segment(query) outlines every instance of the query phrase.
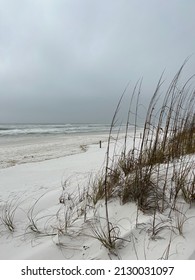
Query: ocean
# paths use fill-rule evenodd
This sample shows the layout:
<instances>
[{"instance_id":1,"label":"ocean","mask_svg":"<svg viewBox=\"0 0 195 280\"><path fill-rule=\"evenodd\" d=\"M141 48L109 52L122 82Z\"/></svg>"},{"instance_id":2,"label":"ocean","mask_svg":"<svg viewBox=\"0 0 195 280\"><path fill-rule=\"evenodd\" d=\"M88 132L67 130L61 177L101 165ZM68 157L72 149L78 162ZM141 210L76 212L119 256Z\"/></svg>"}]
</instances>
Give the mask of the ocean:
<instances>
[{"instance_id":1,"label":"ocean","mask_svg":"<svg viewBox=\"0 0 195 280\"><path fill-rule=\"evenodd\" d=\"M11 136L34 136L55 135L77 134L92 133L104 133L109 132L110 126L110 124L93 124L87 123L89 124L0 124L0 137ZM119 126L115 126L112 131L118 131L120 128ZM125 125L121 125L121 130L124 130Z\"/></svg>"}]
</instances>

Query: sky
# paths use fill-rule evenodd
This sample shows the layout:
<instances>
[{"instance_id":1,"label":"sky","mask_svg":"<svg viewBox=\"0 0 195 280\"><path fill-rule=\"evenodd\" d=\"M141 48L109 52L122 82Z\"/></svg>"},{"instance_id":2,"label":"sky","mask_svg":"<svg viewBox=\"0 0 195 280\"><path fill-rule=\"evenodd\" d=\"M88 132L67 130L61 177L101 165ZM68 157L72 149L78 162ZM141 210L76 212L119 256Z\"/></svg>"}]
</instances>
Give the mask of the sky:
<instances>
[{"instance_id":1,"label":"sky","mask_svg":"<svg viewBox=\"0 0 195 280\"><path fill-rule=\"evenodd\" d=\"M195 0L73 0L0 0L0 123L70 123L87 122L106 123L110 122L118 101L128 82L129 86L126 95L124 108L137 80L143 77L141 100L146 105L153 92L161 74L165 69L164 78L169 82L187 57L191 56L185 68L184 77L188 77L195 73L195 39L194 35L195 25ZM124 110L122 104L120 110Z\"/></svg>"}]
</instances>

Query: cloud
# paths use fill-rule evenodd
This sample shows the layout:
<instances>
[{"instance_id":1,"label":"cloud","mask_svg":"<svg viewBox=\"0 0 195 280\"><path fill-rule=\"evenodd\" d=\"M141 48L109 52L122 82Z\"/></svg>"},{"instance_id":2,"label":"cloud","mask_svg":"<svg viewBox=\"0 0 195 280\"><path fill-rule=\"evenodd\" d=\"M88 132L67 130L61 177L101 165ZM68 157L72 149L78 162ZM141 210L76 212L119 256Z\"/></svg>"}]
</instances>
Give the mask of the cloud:
<instances>
[{"instance_id":1,"label":"cloud","mask_svg":"<svg viewBox=\"0 0 195 280\"><path fill-rule=\"evenodd\" d=\"M53 122L66 121L104 121L110 120L114 105L130 79L132 88L138 79L143 76L143 100L148 99L152 92L162 71L166 68L165 77L170 80L186 57L192 54L195 48L195 42L193 38L193 32L195 21L193 13L195 4L192 0L187 1L177 0L168 1L144 0L108 0L104 1L94 0L57 0L0 0L0 83L1 87L0 98L0 122L15 121L40 122L53 120ZM193 56L186 67L186 78L193 73L195 61Z\"/></svg>"}]
</instances>

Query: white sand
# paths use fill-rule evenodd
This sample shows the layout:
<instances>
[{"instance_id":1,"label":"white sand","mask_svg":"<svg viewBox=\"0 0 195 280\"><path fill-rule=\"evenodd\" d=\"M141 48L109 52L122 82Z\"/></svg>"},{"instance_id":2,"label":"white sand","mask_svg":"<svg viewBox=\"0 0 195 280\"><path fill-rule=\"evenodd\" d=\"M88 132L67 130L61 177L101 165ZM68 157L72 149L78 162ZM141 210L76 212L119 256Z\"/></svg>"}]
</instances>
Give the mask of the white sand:
<instances>
[{"instance_id":1,"label":"white sand","mask_svg":"<svg viewBox=\"0 0 195 280\"><path fill-rule=\"evenodd\" d=\"M195 259L195 205L181 204L186 213L188 219L185 223L183 236L176 234L168 227L163 228L156 240L152 240L150 235L152 216L139 212L139 228L135 228L135 220L137 209L134 203L121 204L116 198L109 201L109 212L110 220L117 231L120 230L120 238L117 242L117 250L111 254L93 235L93 230L104 228L105 224L105 214L104 201L100 201L93 210L83 203L82 207L75 206L74 202L81 194L83 189L87 188L90 176L100 171L104 163L106 148L106 141L99 149L99 140L107 140L107 135L84 135L86 136L64 137L50 137L49 141L45 138L40 140L35 138L31 141L25 139L12 143L2 143L0 150L1 159L0 180L0 216L5 218L7 212L14 215L14 230L13 234L1 222L0 229L0 259L76 259L80 260L93 259L164 259L169 247L169 259ZM33 219L41 233L34 233L30 228ZM163 226L168 220L166 214L158 214L159 221L164 221ZM82 214L77 213L85 206L87 210L86 223ZM119 151L123 141L119 140L117 147ZM60 203L60 197L64 199L64 204ZM67 231L65 231L65 221L67 225ZM111 148L115 148L112 143Z\"/></svg>"}]
</instances>

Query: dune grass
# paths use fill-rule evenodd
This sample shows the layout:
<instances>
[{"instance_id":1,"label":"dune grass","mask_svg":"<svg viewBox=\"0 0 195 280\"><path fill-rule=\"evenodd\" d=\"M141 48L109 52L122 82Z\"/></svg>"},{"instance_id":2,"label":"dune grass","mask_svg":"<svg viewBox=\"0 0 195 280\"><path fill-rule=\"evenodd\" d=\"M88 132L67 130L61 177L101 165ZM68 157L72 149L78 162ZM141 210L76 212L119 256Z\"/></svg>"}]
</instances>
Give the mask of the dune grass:
<instances>
[{"instance_id":1,"label":"dune grass","mask_svg":"<svg viewBox=\"0 0 195 280\"><path fill-rule=\"evenodd\" d=\"M177 229L181 235L183 231L183 225L185 221L185 214L183 214L176 208L176 202L181 195L185 202L190 203L195 202L195 179L194 168L195 164L194 159L189 156L195 153L195 90L191 88L192 77L182 84L180 82L183 69L187 61L185 61L163 94L162 86L163 82L161 75L149 104L145 120L143 125L142 136L138 135L139 112L141 95L141 82L137 83L131 96L126 127L126 132L123 151L118 159L109 162L110 157L109 152L110 141L108 141L106 168L93 186L94 199L96 202L104 197L106 206L108 230L107 234L110 247L114 247L113 240L108 236L111 231L108 212L108 200L114 197L118 196L122 204L130 202L135 202L139 210L145 213L153 213L153 236L156 229L156 212L162 213L168 208L176 212ZM132 141L132 148L128 151L127 146L129 124L133 124L134 130L134 135ZM114 122L112 121L109 139L110 140ZM118 105L113 118L114 120L118 111Z\"/></svg>"},{"instance_id":2,"label":"dune grass","mask_svg":"<svg viewBox=\"0 0 195 280\"><path fill-rule=\"evenodd\" d=\"M140 97L140 86L136 94L137 84L133 92L133 96L136 100L136 108L132 114L134 120L130 120L132 109L129 109L127 127L130 122L134 124L133 148L127 151L126 142L128 138L128 128L126 132L124 148L119 159L118 158L110 168L106 162L105 174L106 178L105 182L101 179L97 185L97 188L102 194L105 187L110 191L105 192L111 196L115 191L113 190L116 186L121 188L119 192L123 203L134 200L137 201L141 208L145 208L144 204L146 198L148 199L150 195L155 193L157 199L165 200L166 186L169 182L168 177L170 177L169 167L176 161L179 163L177 168L183 168L179 172L184 179L183 173L191 173L193 169L193 163L187 164L188 168L182 164L182 157L195 153L195 91L189 89L189 83L192 77L181 86L179 80L185 63L184 63L169 85L163 97L161 88L163 83L161 77L149 104L143 128L142 137L138 137L136 131L138 125L139 105L138 101ZM194 198L194 176L186 176L186 180L191 177L190 182L185 182L184 186L179 187L186 190L182 192L187 192L185 196L192 199ZM177 194L178 184L182 184L181 180L176 179L176 175L172 174L175 181L175 191ZM164 178L161 178L160 169L164 164ZM140 142L137 147L135 143L137 138L140 138ZM186 187L192 184L191 190ZM130 104L132 107L132 98Z\"/></svg>"}]
</instances>

